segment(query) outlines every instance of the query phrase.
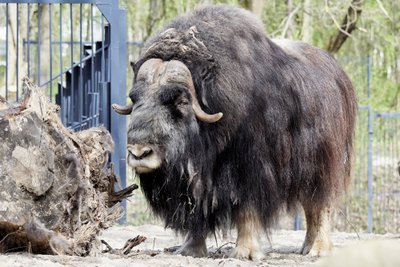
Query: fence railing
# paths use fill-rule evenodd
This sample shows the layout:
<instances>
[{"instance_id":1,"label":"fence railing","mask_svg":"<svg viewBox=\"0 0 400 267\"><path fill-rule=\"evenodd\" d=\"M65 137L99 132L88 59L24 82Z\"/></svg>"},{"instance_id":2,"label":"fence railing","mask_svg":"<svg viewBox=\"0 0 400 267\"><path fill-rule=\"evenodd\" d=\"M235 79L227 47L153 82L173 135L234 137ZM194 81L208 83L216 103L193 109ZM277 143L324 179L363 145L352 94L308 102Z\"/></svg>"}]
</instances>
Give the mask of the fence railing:
<instances>
[{"instance_id":1,"label":"fence railing","mask_svg":"<svg viewBox=\"0 0 400 267\"><path fill-rule=\"evenodd\" d=\"M59 104L61 108L60 113L63 123L68 127L74 130L80 130L99 125L103 125L110 131L115 143L115 152L111 156L115 172L121 179L121 186L126 187L126 119L111 111L111 103L124 103L126 99L126 76L125 67L127 59L126 52L126 12L118 7L118 0L101 1L95 0L0 0L0 10L2 19L0 22L0 94L9 100L18 100L22 94L22 76L28 76L37 84L47 92L51 100Z\"/></svg>"},{"instance_id":2,"label":"fence railing","mask_svg":"<svg viewBox=\"0 0 400 267\"><path fill-rule=\"evenodd\" d=\"M400 113L381 113L375 112L369 107L360 107L358 116L358 120L354 145L353 182L348 196L345 202L338 210L333 222L335 228L342 231L364 231L378 233L395 232L399 232L400 228L400 175L399 171L400 153L400 120Z\"/></svg>"}]
</instances>

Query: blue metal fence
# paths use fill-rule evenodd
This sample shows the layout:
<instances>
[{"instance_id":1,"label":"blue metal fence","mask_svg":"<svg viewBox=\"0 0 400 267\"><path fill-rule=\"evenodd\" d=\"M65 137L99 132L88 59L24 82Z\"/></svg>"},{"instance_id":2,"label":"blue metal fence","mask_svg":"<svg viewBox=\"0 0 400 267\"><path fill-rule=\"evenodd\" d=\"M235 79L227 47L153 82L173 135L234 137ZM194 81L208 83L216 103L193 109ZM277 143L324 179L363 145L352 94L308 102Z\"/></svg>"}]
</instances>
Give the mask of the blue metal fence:
<instances>
[{"instance_id":1,"label":"blue metal fence","mask_svg":"<svg viewBox=\"0 0 400 267\"><path fill-rule=\"evenodd\" d=\"M368 180L369 190L369 210L368 231L381 233L390 232L400 232L400 172L399 168L400 156L400 113L375 113L371 112L371 122L370 133L372 141L371 148L371 153L369 159L369 165L372 169L369 174Z\"/></svg>"},{"instance_id":2,"label":"blue metal fence","mask_svg":"<svg viewBox=\"0 0 400 267\"><path fill-rule=\"evenodd\" d=\"M400 231L400 113L384 113L374 112L370 106L360 106L358 113L354 144L353 172L352 173L353 179L348 195L343 204L336 209L333 213L332 225L334 229L341 231L354 232L385 233L390 232L394 233ZM301 211L295 216L294 225L294 230L304 229L304 217Z\"/></svg>"},{"instance_id":3,"label":"blue metal fence","mask_svg":"<svg viewBox=\"0 0 400 267\"><path fill-rule=\"evenodd\" d=\"M126 188L126 119L111 111L111 103L124 103L126 99L126 11L119 8L118 0L101 1L97 0L0 0L0 7L4 20L0 20L0 43L4 43L5 52L0 53L0 94L9 100L18 100L22 93L22 85L21 80L23 76L29 76L35 83L48 92L50 99L60 105L61 109L60 113L63 123L72 130L79 130L103 124L111 133L115 144L115 151L111 156L115 172L121 179L121 186Z\"/></svg>"}]
</instances>

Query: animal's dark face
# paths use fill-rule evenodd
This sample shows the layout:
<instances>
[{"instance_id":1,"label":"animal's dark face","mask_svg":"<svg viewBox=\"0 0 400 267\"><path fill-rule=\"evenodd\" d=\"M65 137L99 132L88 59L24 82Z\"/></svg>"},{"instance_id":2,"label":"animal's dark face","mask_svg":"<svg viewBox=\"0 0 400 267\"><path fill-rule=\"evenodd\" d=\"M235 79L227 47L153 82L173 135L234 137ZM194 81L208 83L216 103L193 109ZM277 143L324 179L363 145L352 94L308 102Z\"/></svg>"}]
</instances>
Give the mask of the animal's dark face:
<instances>
[{"instance_id":1,"label":"animal's dark face","mask_svg":"<svg viewBox=\"0 0 400 267\"><path fill-rule=\"evenodd\" d=\"M116 111L122 114L131 114L130 123L128 127L128 164L138 173L150 173L164 166L175 165L184 153L193 153L195 143L194 139L198 138L199 128L197 119L210 123L215 122L223 116L219 113L212 115L206 114L201 109L197 99L190 71L182 62L174 60L170 61L163 61L159 59L150 59L141 65L129 96L132 101L132 105L125 107L113 106Z\"/></svg>"}]
</instances>

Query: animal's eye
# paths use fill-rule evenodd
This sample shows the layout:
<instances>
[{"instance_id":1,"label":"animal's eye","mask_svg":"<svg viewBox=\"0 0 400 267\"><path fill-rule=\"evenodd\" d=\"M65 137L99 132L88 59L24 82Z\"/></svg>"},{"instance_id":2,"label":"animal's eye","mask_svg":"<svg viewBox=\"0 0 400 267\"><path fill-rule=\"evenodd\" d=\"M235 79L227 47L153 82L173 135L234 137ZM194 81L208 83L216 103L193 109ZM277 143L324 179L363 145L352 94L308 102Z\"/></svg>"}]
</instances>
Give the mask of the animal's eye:
<instances>
[{"instance_id":1,"label":"animal's eye","mask_svg":"<svg viewBox=\"0 0 400 267\"><path fill-rule=\"evenodd\" d=\"M138 102L139 98L139 94L138 90L136 90L133 88L132 88L129 94L130 100L131 98L132 103L134 103Z\"/></svg>"},{"instance_id":2,"label":"animal's eye","mask_svg":"<svg viewBox=\"0 0 400 267\"><path fill-rule=\"evenodd\" d=\"M189 103L188 99L182 97L179 99L177 99L176 104L176 106L181 107L183 107L189 105Z\"/></svg>"},{"instance_id":3,"label":"animal's eye","mask_svg":"<svg viewBox=\"0 0 400 267\"><path fill-rule=\"evenodd\" d=\"M163 88L162 92L160 95L160 100L162 104L167 105L176 105L185 100L184 95L184 89L178 87L175 87L171 88Z\"/></svg>"}]
</instances>

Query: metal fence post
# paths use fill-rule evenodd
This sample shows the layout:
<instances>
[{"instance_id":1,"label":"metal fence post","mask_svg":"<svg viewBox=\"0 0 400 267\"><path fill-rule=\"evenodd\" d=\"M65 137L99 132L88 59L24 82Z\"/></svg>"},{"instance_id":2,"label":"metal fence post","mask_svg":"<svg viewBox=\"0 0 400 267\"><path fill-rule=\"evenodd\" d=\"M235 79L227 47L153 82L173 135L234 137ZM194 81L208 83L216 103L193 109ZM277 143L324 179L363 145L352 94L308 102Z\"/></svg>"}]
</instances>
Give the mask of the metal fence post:
<instances>
[{"instance_id":1,"label":"metal fence post","mask_svg":"<svg viewBox=\"0 0 400 267\"><path fill-rule=\"evenodd\" d=\"M110 46L111 56L113 59L111 62L111 83L110 87L112 88L111 97L111 103L125 103L126 101L126 48L126 11L118 8L118 0L112 0L107 5L103 4L98 4L99 8L110 24L112 29ZM115 167L115 173L120 177L121 183L121 187L126 187L126 144L127 140L126 133L126 118L115 113L116 112L110 112L110 131L115 143L115 152L110 156ZM126 219L126 212L124 216L120 221L122 224ZM122 205L126 211L126 201L123 201Z\"/></svg>"},{"instance_id":2,"label":"metal fence post","mask_svg":"<svg viewBox=\"0 0 400 267\"><path fill-rule=\"evenodd\" d=\"M373 123L374 115L372 110L370 106L368 106L368 146L367 150L368 156L368 167L367 171L368 179L368 210L367 225L367 229L370 234L372 231L372 222L373 216L372 212L373 212L372 208L373 192L373 172L372 174L373 168L373 161L372 154L373 146L372 148L373 142Z\"/></svg>"},{"instance_id":3,"label":"metal fence post","mask_svg":"<svg viewBox=\"0 0 400 267\"><path fill-rule=\"evenodd\" d=\"M299 231L297 230L301 230L301 220L302 218L300 210L298 210L295 216L294 225L294 230Z\"/></svg>"},{"instance_id":4,"label":"metal fence post","mask_svg":"<svg viewBox=\"0 0 400 267\"><path fill-rule=\"evenodd\" d=\"M370 99L371 93L371 58L369 54L367 57L367 93L368 99Z\"/></svg>"}]
</instances>

